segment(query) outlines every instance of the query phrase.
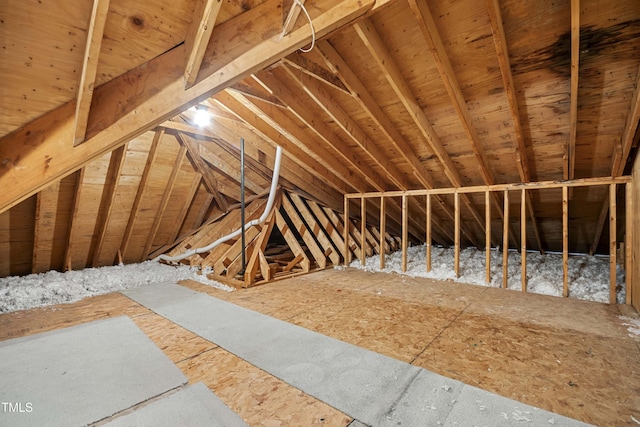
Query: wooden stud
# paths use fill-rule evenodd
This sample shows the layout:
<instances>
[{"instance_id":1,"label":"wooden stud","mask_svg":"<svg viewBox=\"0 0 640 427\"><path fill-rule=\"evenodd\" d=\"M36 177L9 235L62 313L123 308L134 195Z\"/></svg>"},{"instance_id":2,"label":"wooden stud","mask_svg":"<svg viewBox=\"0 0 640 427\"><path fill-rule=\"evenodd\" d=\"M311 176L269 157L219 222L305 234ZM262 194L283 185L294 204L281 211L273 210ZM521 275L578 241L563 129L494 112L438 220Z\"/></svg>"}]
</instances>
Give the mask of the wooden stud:
<instances>
[{"instance_id":1,"label":"wooden stud","mask_svg":"<svg viewBox=\"0 0 640 427\"><path fill-rule=\"evenodd\" d=\"M525 292L527 291L527 244L526 242L527 236L526 215L527 217L526 194L526 190L524 187L521 191L521 213L520 211L521 219L521 264L522 262L521 271L521 279L522 291Z\"/></svg>"},{"instance_id":2,"label":"wooden stud","mask_svg":"<svg viewBox=\"0 0 640 427\"><path fill-rule=\"evenodd\" d=\"M403 195L402 198L402 272L406 272L407 268L407 260L408 238L408 199L406 195Z\"/></svg>"},{"instance_id":3,"label":"wooden stud","mask_svg":"<svg viewBox=\"0 0 640 427\"><path fill-rule=\"evenodd\" d=\"M349 265L351 261L351 252L349 246L350 235L348 230L349 226L349 199L345 197L344 200L344 222L343 220L344 228L344 233L343 231L344 238L344 251L346 256L344 257L345 262L345 266Z\"/></svg>"},{"instance_id":4,"label":"wooden stud","mask_svg":"<svg viewBox=\"0 0 640 427\"><path fill-rule=\"evenodd\" d=\"M302 248L293 234L279 210L276 210L276 225L280 231L296 258L301 257L301 260L297 262L299 262L304 272L310 272L310 261Z\"/></svg>"},{"instance_id":5,"label":"wooden stud","mask_svg":"<svg viewBox=\"0 0 640 427\"><path fill-rule=\"evenodd\" d=\"M503 240L503 266L502 264L503 276L502 287L506 289L508 286L508 261L509 239L509 190L504 190L504 199Z\"/></svg>"},{"instance_id":6,"label":"wooden stud","mask_svg":"<svg viewBox=\"0 0 640 427\"><path fill-rule=\"evenodd\" d=\"M625 203L625 245L627 249L625 252L625 277L626 299L625 303L628 305L632 305L632 296L635 285L633 281L634 270L633 259L634 251L639 251L640 249L633 246L634 233L640 231L640 230L634 230L633 223L634 215L638 215L637 208L634 207L633 185L629 183L625 185L625 194L626 198Z\"/></svg>"},{"instance_id":7,"label":"wooden stud","mask_svg":"<svg viewBox=\"0 0 640 427\"><path fill-rule=\"evenodd\" d=\"M569 276L568 271L568 255L569 251L568 230L568 208L569 202L568 187L564 186L566 187L562 187L562 231L563 253L563 297L569 297L569 287L568 280Z\"/></svg>"},{"instance_id":8,"label":"wooden stud","mask_svg":"<svg viewBox=\"0 0 640 427\"><path fill-rule=\"evenodd\" d=\"M343 238L337 228L328 217L322 207L315 202L311 200L306 200L307 204L324 230L328 235L330 240L334 243L342 258L344 260L346 253L344 250L345 242L344 244Z\"/></svg>"},{"instance_id":9,"label":"wooden stud","mask_svg":"<svg viewBox=\"0 0 640 427\"><path fill-rule=\"evenodd\" d=\"M333 265L338 265L340 261L339 253L335 250L330 240L325 231L308 207L304 200L297 193L289 193L291 200L299 213L302 217L313 235L314 235L324 251L325 255L329 257Z\"/></svg>"},{"instance_id":10,"label":"wooden stud","mask_svg":"<svg viewBox=\"0 0 640 427\"><path fill-rule=\"evenodd\" d=\"M454 192L454 207L455 211L454 232L454 269L455 277L459 279L460 273L459 269L460 259L460 196L458 192Z\"/></svg>"},{"instance_id":11,"label":"wooden stud","mask_svg":"<svg viewBox=\"0 0 640 427\"><path fill-rule=\"evenodd\" d=\"M429 272L432 270L432 244L431 227L432 219L431 212L432 214L431 201L431 195L427 193L426 198L426 239L425 243L426 247L426 271Z\"/></svg>"},{"instance_id":12,"label":"wooden stud","mask_svg":"<svg viewBox=\"0 0 640 427\"><path fill-rule=\"evenodd\" d=\"M284 209L299 235L300 235L320 268L322 269L326 268L327 261L324 252L320 247L313 236L311 231L306 226L299 212L295 208L288 198L283 196L281 200L281 205Z\"/></svg>"},{"instance_id":13,"label":"wooden stud","mask_svg":"<svg viewBox=\"0 0 640 427\"><path fill-rule=\"evenodd\" d=\"M610 238L609 257L610 279L610 304L616 304L617 300L616 294L617 276L616 251L617 249L617 215L616 194L617 184L610 184L609 189L609 224Z\"/></svg>"},{"instance_id":14,"label":"wooden stud","mask_svg":"<svg viewBox=\"0 0 640 427\"><path fill-rule=\"evenodd\" d=\"M275 226L275 211L279 209L279 203L275 203L262 226L259 237L257 237L255 246L247 263L244 276L245 287L247 287L254 283L258 268L259 267L262 275L265 280L270 280L270 268L268 267L268 263L264 255L264 251L267 245L274 226Z\"/></svg>"},{"instance_id":15,"label":"wooden stud","mask_svg":"<svg viewBox=\"0 0 640 427\"><path fill-rule=\"evenodd\" d=\"M77 145L84 141L86 135L87 125L93 97L96 75L104 32L105 25L109 9L110 0L94 0L88 30L82 70L77 99L75 113L75 120L74 145Z\"/></svg>"},{"instance_id":16,"label":"wooden stud","mask_svg":"<svg viewBox=\"0 0 640 427\"><path fill-rule=\"evenodd\" d=\"M366 229L366 199L362 197L361 202L361 247L365 247ZM365 267L366 261L364 257L363 256L361 259L361 265Z\"/></svg>"},{"instance_id":17,"label":"wooden stud","mask_svg":"<svg viewBox=\"0 0 640 427\"><path fill-rule=\"evenodd\" d=\"M485 283L490 285L491 281L491 205L490 201L491 197L489 191L485 191Z\"/></svg>"},{"instance_id":18,"label":"wooden stud","mask_svg":"<svg viewBox=\"0 0 640 427\"><path fill-rule=\"evenodd\" d=\"M387 248L386 241L386 219L385 202L385 198L381 196L380 203L380 231L379 236L380 266L380 270L383 270L385 267L385 256Z\"/></svg>"},{"instance_id":19,"label":"wooden stud","mask_svg":"<svg viewBox=\"0 0 640 427\"><path fill-rule=\"evenodd\" d=\"M73 207L68 229L69 231L64 259L65 271L72 271L72 262L71 255L76 235L77 234L75 224L78 213L85 172L85 168L82 168L78 174L76 189L74 195Z\"/></svg>"}]
</instances>

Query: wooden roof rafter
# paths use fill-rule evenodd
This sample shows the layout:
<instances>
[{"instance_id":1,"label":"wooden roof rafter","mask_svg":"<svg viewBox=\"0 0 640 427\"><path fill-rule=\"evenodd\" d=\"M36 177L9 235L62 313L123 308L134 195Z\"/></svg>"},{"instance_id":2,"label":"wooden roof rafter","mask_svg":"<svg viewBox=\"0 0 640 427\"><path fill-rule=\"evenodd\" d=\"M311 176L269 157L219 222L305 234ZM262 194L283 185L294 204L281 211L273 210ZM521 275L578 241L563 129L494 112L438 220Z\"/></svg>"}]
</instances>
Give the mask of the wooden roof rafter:
<instances>
[{"instance_id":1,"label":"wooden roof rafter","mask_svg":"<svg viewBox=\"0 0 640 427\"><path fill-rule=\"evenodd\" d=\"M107 232L107 228L112 212L117 190L119 183L126 156L128 143L123 146L113 151L110 159L101 202L95 229L96 240L94 245L91 249L89 259L93 267L99 266L100 255Z\"/></svg>"},{"instance_id":2,"label":"wooden roof rafter","mask_svg":"<svg viewBox=\"0 0 640 427\"><path fill-rule=\"evenodd\" d=\"M636 77L635 88L626 118L625 125L620 142L614 145L614 149L612 154L611 177L618 177L623 174L633 143L635 134L640 126L640 65ZM605 195L602 203L595 230L594 239L591 244L589 251L590 254L595 253L601 237L609 208L609 196Z\"/></svg>"},{"instance_id":3,"label":"wooden roof rafter","mask_svg":"<svg viewBox=\"0 0 640 427\"><path fill-rule=\"evenodd\" d=\"M469 141L485 185L494 185L495 181L493 173L469 111L467 104L438 30L436 22L426 2L415 0L409 0L410 7L413 11L425 41L426 41L443 83ZM491 199L501 218L503 214L501 203L497 194L492 192ZM542 251L537 222L532 215L532 221L540 250ZM516 233L510 232L514 245ZM471 208L469 202L465 201L468 207Z\"/></svg>"},{"instance_id":4,"label":"wooden roof rafter","mask_svg":"<svg viewBox=\"0 0 640 427\"><path fill-rule=\"evenodd\" d=\"M87 35L87 39L81 75L76 103L73 144L77 145L81 143L85 140L90 109L93 96L99 58L109 7L110 0L93 0L93 5Z\"/></svg>"},{"instance_id":5,"label":"wooden roof rafter","mask_svg":"<svg viewBox=\"0 0 640 427\"><path fill-rule=\"evenodd\" d=\"M430 51L440 75L441 79L457 113L463 128L468 138L479 167L480 174L487 185L495 184L494 177L476 129L472 121L466 102L438 30L436 23L426 2L417 0L409 0L409 4L415 15L418 25Z\"/></svg>"},{"instance_id":6,"label":"wooden roof rafter","mask_svg":"<svg viewBox=\"0 0 640 427\"><path fill-rule=\"evenodd\" d=\"M369 20L366 18L354 24L356 32L383 72L387 80L406 109L420 132L442 164L445 174L454 186L459 187L464 186L463 180L444 147L439 137L433 129L426 116L401 73L396 63L379 35ZM481 229L484 230L485 224L483 219L467 197L463 197L462 199Z\"/></svg>"},{"instance_id":7,"label":"wooden roof rafter","mask_svg":"<svg viewBox=\"0 0 640 427\"><path fill-rule=\"evenodd\" d=\"M307 146L296 140L288 131L284 132L280 127L274 128L274 120L269 115L264 113L249 100L241 94L228 90L217 94L215 99L220 105L235 114L241 119L251 128L265 139L270 141L275 145L279 145L296 160L300 166L309 168L320 176L326 177L328 183L337 190L343 193L348 193L349 183L338 174L330 171L326 163L319 161L308 152ZM295 132L295 128L291 127L291 132Z\"/></svg>"},{"instance_id":8,"label":"wooden roof rafter","mask_svg":"<svg viewBox=\"0 0 640 427\"><path fill-rule=\"evenodd\" d=\"M213 195L219 207L222 211L226 211L228 208L227 200L219 193L217 180L209 167L207 167L200 154L199 147L199 142L193 138L180 132L175 132L175 135L179 143L187 149L187 156L195 170L201 175L207 191Z\"/></svg>"},{"instance_id":9,"label":"wooden roof rafter","mask_svg":"<svg viewBox=\"0 0 640 427\"><path fill-rule=\"evenodd\" d=\"M425 188L434 188L433 180L424 166L420 162L413 150L387 116L356 74L349 66L344 59L335 49L329 41L323 40L318 43L318 50L328 65L344 83L352 97L357 101L360 106L374 122L389 141L398 151L412 169L414 175ZM449 217L453 219L452 211L441 198L436 196L435 200ZM472 234L465 230L464 234L472 240Z\"/></svg>"},{"instance_id":10,"label":"wooden roof rafter","mask_svg":"<svg viewBox=\"0 0 640 427\"><path fill-rule=\"evenodd\" d=\"M525 139L522 127L516 94L507 45L500 8L498 0L487 0L485 2L491 25L492 34L505 91L509 104L516 142L515 152L518 171L521 181L525 183L531 181L530 171ZM540 251L544 253L540 231L530 193L526 193L526 206L534 228L534 235Z\"/></svg>"},{"instance_id":11,"label":"wooden roof rafter","mask_svg":"<svg viewBox=\"0 0 640 427\"><path fill-rule=\"evenodd\" d=\"M184 145L180 145L178 153L175 160L158 208L155 214L153 222L143 252L143 257L146 259L151 252L152 246L169 202L172 193L174 189L179 172L186 157L187 149Z\"/></svg>"},{"instance_id":12,"label":"wooden roof rafter","mask_svg":"<svg viewBox=\"0 0 640 427\"><path fill-rule=\"evenodd\" d=\"M185 61L184 76L185 88L189 88L195 83L203 61L207 46L210 40L218 14L221 8L222 0L197 0L193 15L192 21L189 27L185 40Z\"/></svg>"},{"instance_id":13,"label":"wooden roof rafter","mask_svg":"<svg viewBox=\"0 0 640 427\"><path fill-rule=\"evenodd\" d=\"M351 96L352 94L340 78L325 69L314 62L308 59L296 52L286 57L282 60L282 63L298 70L322 82Z\"/></svg>"},{"instance_id":14,"label":"wooden roof rafter","mask_svg":"<svg viewBox=\"0 0 640 427\"><path fill-rule=\"evenodd\" d=\"M140 209L142 200L149 178L151 167L155 161L158 153L158 147L165 132L165 128L157 128L154 133L154 135L150 149L140 181L138 190L136 194L126 227L124 232L120 249L122 256L126 258L137 217Z\"/></svg>"},{"instance_id":15,"label":"wooden roof rafter","mask_svg":"<svg viewBox=\"0 0 640 427\"><path fill-rule=\"evenodd\" d=\"M575 176L575 159L576 155L575 150L577 134L578 107L579 73L580 39L580 0L571 0L571 79L570 102L570 120L569 137L563 160L563 175L565 180L572 180Z\"/></svg>"}]
</instances>

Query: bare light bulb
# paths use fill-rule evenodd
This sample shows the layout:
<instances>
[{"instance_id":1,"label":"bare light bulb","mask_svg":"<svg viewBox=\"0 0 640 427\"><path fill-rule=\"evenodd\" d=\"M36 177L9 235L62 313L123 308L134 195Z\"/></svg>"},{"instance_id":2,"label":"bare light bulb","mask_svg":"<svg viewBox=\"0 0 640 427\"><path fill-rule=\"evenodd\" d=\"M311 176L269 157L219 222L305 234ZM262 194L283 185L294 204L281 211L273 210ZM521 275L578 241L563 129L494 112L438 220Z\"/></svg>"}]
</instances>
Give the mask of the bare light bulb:
<instances>
[{"instance_id":1,"label":"bare light bulb","mask_svg":"<svg viewBox=\"0 0 640 427\"><path fill-rule=\"evenodd\" d=\"M205 109L197 109L195 113L194 119L194 123L199 127L204 127L209 125L211 121L211 117L207 110Z\"/></svg>"}]
</instances>

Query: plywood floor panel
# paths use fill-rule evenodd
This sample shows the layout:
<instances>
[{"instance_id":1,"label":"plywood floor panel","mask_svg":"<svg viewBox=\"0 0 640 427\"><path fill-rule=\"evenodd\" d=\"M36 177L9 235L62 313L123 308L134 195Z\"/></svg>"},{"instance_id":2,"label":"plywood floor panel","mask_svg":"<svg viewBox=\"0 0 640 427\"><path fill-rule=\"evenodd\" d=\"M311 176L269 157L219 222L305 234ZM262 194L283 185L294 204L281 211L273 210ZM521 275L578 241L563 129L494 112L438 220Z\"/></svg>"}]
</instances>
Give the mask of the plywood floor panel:
<instances>
[{"instance_id":1,"label":"plywood floor panel","mask_svg":"<svg viewBox=\"0 0 640 427\"><path fill-rule=\"evenodd\" d=\"M640 420L640 343L629 337L616 306L447 282L346 269L331 269L247 289L226 292L191 281L181 282L184 286L404 361L409 361L440 374L557 413L601 426L633 425L630 415ZM111 294L92 298L75 303L0 315L0 340L26 335L117 315L128 315L193 382L202 381L249 424L263 426L316 425L346 426L350 420L345 415L310 397L209 342L161 317L120 294Z\"/></svg>"}]
</instances>

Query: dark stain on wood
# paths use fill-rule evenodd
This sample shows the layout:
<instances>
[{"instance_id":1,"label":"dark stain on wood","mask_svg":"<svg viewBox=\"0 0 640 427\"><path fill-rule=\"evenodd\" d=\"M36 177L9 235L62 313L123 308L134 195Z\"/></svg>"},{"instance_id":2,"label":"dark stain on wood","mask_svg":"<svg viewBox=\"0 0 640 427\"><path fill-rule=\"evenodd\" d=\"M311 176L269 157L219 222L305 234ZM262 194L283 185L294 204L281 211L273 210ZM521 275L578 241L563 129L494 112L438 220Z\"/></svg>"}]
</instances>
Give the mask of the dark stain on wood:
<instances>
[{"instance_id":1,"label":"dark stain on wood","mask_svg":"<svg viewBox=\"0 0 640 427\"><path fill-rule=\"evenodd\" d=\"M640 20L633 20L602 28L597 28L593 26L585 26L580 28L580 62L583 64L604 54L604 51L615 48L625 43L640 37ZM561 34L553 44L537 50L528 55L519 58L513 62L513 73L517 74L546 69L551 71L558 75L569 78L571 73L571 30Z\"/></svg>"}]
</instances>

